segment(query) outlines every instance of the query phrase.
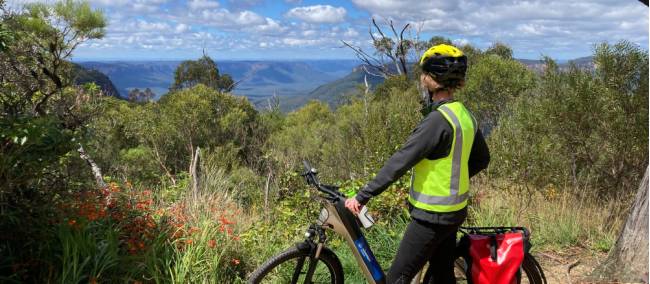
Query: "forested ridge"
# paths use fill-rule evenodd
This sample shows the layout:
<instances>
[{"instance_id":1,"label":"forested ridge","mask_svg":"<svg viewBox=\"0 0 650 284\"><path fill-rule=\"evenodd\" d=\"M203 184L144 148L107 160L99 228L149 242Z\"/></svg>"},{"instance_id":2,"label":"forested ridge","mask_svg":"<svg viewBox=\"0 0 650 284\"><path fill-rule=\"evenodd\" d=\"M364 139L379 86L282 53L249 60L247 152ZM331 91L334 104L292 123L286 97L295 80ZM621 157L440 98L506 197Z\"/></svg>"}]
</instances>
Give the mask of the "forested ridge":
<instances>
[{"instance_id":1,"label":"forested ridge","mask_svg":"<svg viewBox=\"0 0 650 284\"><path fill-rule=\"evenodd\" d=\"M137 92L129 102L102 93L96 84L75 85L70 57L80 43L100 38L105 34L106 17L85 2L64 1L51 4L27 4L24 12L3 12L0 24L0 256L0 282L13 283L239 283L265 260L304 238L304 232L317 216L320 206L299 173L304 159L317 166L322 182L341 185L343 191L352 194L364 185L402 143L421 119L419 97L414 80L418 69L405 68L403 75L391 74L377 86L359 85L358 91L344 96L336 108L315 100L290 113L281 112L282 101L269 100L267 108L257 109L245 98L228 93L236 84L228 74L221 74L209 55L180 64L169 93L156 102ZM512 58L512 49L501 42L483 51L469 44L459 47L470 57L466 85L456 96L477 116L493 156L489 168L472 180L468 226L523 225L532 230L533 254L579 249L601 256L611 250L628 215L648 163L648 51L626 41L596 44L593 48L593 70L574 65L562 69L548 57L539 73ZM364 232L382 267L388 269L409 218L405 204L409 183L408 174L367 205L378 224ZM341 259L348 283L365 282L343 240L332 235L329 243ZM428 41L409 45L414 47L450 41L436 36ZM402 43L383 48L403 48ZM633 281L644 281L641 274Z\"/></svg>"}]
</instances>

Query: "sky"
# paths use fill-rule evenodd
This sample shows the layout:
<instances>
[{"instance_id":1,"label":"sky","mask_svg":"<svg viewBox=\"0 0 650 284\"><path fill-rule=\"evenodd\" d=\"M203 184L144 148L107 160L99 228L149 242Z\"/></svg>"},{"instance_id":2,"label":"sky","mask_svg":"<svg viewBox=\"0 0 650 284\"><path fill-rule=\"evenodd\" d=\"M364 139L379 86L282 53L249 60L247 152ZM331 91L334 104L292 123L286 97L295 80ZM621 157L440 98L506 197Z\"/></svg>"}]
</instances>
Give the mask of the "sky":
<instances>
[{"instance_id":1,"label":"sky","mask_svg":"<svg viewBox=\"0 0 650 284\"><path fill-rule=\"evenodd\" d=\"M485 0L353 0L347 1L289 0L194 0L188 1L166 0L89 0L91 6L105 12L108 24L105 38L84 43L74 53L74 60L119 60L188 59L200 57L203 50L217 60L263 59L268 60L309 59L353 59L355 53L341 44L343 40L372 52L369 30L372 16L389 32L388 21L393 21L398 29L410 23L409 37L425 40L437 35L452 39L455 44L469 43L484 50L496 42L502 42L512 47L515 58L538 59L545 56L563 60L592 55L595 44L605 41L612 43L625 39L648 50L648 8L637 0L549 0L545 1ZM50 0L8 0L8 6L15 9L28 2L54 2Z\"/></svg>"}]
</instances>

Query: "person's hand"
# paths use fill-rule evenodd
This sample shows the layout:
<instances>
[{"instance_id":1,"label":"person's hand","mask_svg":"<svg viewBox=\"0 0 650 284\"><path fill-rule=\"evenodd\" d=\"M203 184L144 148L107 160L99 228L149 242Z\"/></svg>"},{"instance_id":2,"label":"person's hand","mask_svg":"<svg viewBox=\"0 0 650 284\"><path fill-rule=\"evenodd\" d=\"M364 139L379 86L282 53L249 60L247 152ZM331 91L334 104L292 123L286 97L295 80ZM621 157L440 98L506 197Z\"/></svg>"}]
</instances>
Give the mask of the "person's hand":
<instances>
[{"instance_id":1,"label":"person's hand","mask_svg":"<svg viewBox=\"0 0 650 284\"><path fill-rule=\"evenodd\" d=\"M354 198L348 198L345 202L345 207L353 213L353 214L358 215L360 212L362 205Z\"/></svg>"}]
</instances>

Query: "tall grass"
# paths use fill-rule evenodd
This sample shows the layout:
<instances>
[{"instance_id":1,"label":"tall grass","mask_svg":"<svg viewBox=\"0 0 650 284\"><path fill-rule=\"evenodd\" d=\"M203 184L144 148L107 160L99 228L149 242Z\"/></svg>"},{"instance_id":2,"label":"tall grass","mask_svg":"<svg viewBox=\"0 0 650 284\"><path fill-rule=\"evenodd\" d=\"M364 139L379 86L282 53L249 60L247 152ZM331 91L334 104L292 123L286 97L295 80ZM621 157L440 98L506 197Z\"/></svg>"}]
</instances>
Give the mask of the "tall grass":
<instances>
[{"instance_id":1,"label":"tall grass","mask_svg":"<svg viewBox=\"0 0 650 284\"><path fill-rule=\"evenodd\" d=\"M85 226L80 228L76 228L65 225L61 225L57 226L58 231L57 236L60 241L61 252L60 257L61 268L60 283L71 283L92 282L103 277L107 273L108 273L119 264L119 248L118 233L112 225L103 226L102 224L96 224L97 226Z\"/></svg>"},{"instance_id":2,"label":"tall grass","mask_svg":"<svg viewBox=\"0 0 650 284\"><path fill-rule=\"evenodd\" d=\"M165 203L164 191L135 188L127 184L124 188L111 183L111 191L115 192L112 201L91 194L86 198L79 199L66 211L64 219L52 228L57 241L52 248L59 261L48 282L57 283L237 283L244 279L246 271L251 270L249 253L241 246L240 235L244 226L255 220L242 210L226 188L226 175L221 171L206 172L199 191L194 192L182 187L174 203Z\"/></svg>"},{"instance_id":3,"label":"tall grass","mask_svg":"<svg viewBox=\"0 0 650 284\"><path fill-rule=\"evenodd\" d=\"M532 234L532 242L540 249L560 249L577 246L600 251L608 251L614 242L627 214L629 197L624 195L617 199L601 199L584 189L574 188L560 188L551 187L541 190L533 190L524 186L489 183L484 182L473 188L478 188L472 200L468 219L466 224L470 226L525 226L529 228Z\"/></svg>"}]
</instances>

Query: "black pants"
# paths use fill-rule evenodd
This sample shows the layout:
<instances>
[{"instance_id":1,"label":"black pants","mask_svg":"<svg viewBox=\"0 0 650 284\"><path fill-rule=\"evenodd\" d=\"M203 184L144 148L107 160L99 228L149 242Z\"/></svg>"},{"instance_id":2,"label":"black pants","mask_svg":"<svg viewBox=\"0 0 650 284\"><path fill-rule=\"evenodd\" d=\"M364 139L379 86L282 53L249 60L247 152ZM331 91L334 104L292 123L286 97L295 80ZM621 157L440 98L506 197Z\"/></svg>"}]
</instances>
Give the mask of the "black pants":
<instances>
[{"instance_id":1,"label":"black pants","mask_svg":"<svg viewBox=\"0 0 650 284\"><path fill-rule=\"evenodd\" d=\"M387 276L387 284L400 283L408 284L418 271L420 271L428 260L430 264L426 273L425 280L430 279L424 283L444 284L451 283L455 283L454 268L456 236L460 225L439 225L413 219L406 229L404 236L401 242L396 256L391 266Z\"/></svg>"}]
</instances>

